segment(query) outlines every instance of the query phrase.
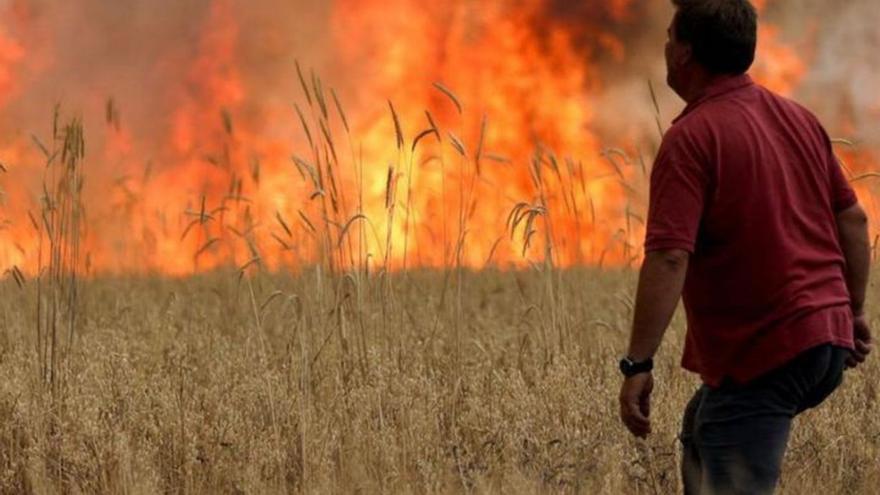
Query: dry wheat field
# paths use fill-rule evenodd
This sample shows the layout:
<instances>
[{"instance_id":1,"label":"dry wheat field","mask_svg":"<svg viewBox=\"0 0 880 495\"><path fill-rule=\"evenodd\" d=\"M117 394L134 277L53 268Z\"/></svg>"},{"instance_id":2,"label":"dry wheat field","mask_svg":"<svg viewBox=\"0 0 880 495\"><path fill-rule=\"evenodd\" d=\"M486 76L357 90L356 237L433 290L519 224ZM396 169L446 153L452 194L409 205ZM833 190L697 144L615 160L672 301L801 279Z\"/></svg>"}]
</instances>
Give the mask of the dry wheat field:
<instances>
[{"instance_id":1,"label":"dry wheat field","mask_svg":"<svg viewBox=\"0 0 880 495\"><path fill-rule=\"evenodd\" d=\"M617 420L616 399L620 378L615 366L626 340L637 276L633 270L536 269L520 271L412 271L391 276L352 274L335 277L316 269L288 275L217 273L179 280L152 278L96 279L80 284L72 339L59 324L56 356L47 353L45 320L38 343L38 302L36 281L0 281L0 490L4 493L634 493L673 493L678 489L676 433L680 412L698 382L677 367L683 334L683 315L677 314L658 360L654 434L645 442L630 438ZM877 399L878 359L849 374L831 401L796 420L780 493L873 493L880 484L880 411ZM874 326L880 325L876 305L870 305Z\"/></svg>"}]
</instances>

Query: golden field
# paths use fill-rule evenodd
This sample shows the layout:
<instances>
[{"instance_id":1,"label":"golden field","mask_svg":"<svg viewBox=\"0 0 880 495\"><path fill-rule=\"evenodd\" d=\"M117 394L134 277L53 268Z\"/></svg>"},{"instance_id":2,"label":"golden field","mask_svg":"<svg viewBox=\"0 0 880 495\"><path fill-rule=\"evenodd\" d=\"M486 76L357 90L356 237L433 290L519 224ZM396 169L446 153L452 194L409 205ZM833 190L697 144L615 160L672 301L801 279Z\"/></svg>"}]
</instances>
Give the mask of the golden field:
<instances>
[{"instance_id":1,"label":"golden field","mask_svg":"<svg viewBox=\"0 0 880 495\"><path fill-rule=\"evenodd\" d=\"M625 349L637 275L632 270L534 270L524 271L412 271L391 276L354 274L340 277L313 270L291 275L216 273L186 279L140 278L100 279L79 283L73 338L59 330L54 380L45 375L47 359L37 342L37 315L46 312L33 279L19 285L12 276L0 281L0 490L4 493L527 493L673 493L679 490L677 434L681 411L698 382L678 367L684 328L683 314L677 314L659 356L653 415L655 433L645 442L630 438L617 418L618 357ZM849 372L843 386L827 403L797 419L787 455L781 493L872 493L880 483L880 407L877 400L878 357L874 356L864 367ZM880 326L875 287L868 301L875 328Z\"/></svg>"}]
</instances>

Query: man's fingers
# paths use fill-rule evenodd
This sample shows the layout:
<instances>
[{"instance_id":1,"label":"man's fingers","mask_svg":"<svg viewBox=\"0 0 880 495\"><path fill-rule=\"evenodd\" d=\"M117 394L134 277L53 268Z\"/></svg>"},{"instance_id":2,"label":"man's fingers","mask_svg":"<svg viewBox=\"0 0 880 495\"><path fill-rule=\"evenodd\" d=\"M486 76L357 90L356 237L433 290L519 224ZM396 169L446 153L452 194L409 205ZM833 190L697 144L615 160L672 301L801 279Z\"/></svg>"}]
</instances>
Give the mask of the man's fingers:
<instances>
[{"instance_id":1,"label":"man's fingers","mask_svg":"<svg viewBox=\"0 0 880 495\"><path fill-rule=\"evenodd\" d=\"M632 435L638 438L646 438L651 432L650 426L636 425L628 425L628 428Z\"/></svg>"},{"instance_id":2,"label":"man's fingers","mask_svg":"<svg viewBox=\"0 0 880 495\"><path fill-rule=\"evenodd\" d=\"M629 400L621 403L621 415L624 422L627 427L633 435L640 437L644 437L651 432L650 420L641 412L639 402Z\"/></svg>"},{"instance_id":3,"label":"man's fingers","mask_svg":"<svg viewBox=\"0 0 880 495\"><path fill-rule=\"evenodd\" d=\"M851 352L851 355L846 359L845 363L848 368L854 368L858 367L861 363L865 361L865 356L858 356L853 352Z\"/></svg>"},{"instance_id":4,"label":"man's fingers","mask_svg":"<svg viewBox=\"0 0 880 495\"><path fill-rule=\"evenodd\" d=\"M641 424L649 424L650 422L647 416L642 412L640 404L634 402L630 402L626 404L626 412L629 417Z\"/></svg>"},{"instance_id":5,"label":"man's fingers","mask_svg":"<svg viewBox=\"0 0 880 495\"><path fill-rule=\"evenodd\" d=\"M649 418L650 412L650 397L653 387L652 376L648 375L636 375L625 380L621 388L620 401L620 415L622 420L631 433L637 437L644 438L652 431Z\"/></svg>"},{"instance_id":6,"label":"man's fingers","mask_svg":"<svg viewBox=\"0 0 880 495\"><path fill-rule=\"evenodd\" d=\"M624 421L627 428L635 437L644 438L651 433L651 427L649 423L643 423L631 417Z\"/></svg>"},{"instance_id":7,"label":"man's fingers","mask_svg":"<svg viewBox=\"0 0 880 495\"><path fill-rule=\"evenodd\" d=\"M854 327L853 329L856 340L859 340L865 343L870 344L872 341L871 329L866 322L863 317L861 318L857 318L854 322Z\"/></svg>"},{"instance_id":8,"label":"man's fingers","mask_svg":"<svg viewBox=\"0 0 880 495\"><path fill-rule=\"evenodd\" d=\"M872 349L872 345L868 342L856 338L855 345L856 350L860 355L866 356L870 353Z\"/></svg>"},{"instance_id":9,"label":"man's fingers","mask_svg":"<svg viewBox=\"0 0 880 495\"><path fill-rule=\"evenodd\" d=\"M857 350L850 351L850 356L846 359L845 363L847 367L852 368L858 367L861 363L865 362L867 355Z\"/></svg>"}]
</instances>

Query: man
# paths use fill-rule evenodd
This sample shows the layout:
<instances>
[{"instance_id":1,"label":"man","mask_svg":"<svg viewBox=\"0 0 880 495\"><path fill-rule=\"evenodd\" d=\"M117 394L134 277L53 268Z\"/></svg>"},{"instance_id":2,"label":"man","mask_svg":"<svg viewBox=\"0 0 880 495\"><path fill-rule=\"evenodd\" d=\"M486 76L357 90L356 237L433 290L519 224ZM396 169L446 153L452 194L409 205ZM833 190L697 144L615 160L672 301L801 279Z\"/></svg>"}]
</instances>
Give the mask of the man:
<instances>
[{"instance_id":1,"label":"man","mask_svg":"<svg viewBox=\"0 0 880 495\"><path fill-rule=\"evenodd\" d=\"M620 393L621 419L638 438L650 434L651 362L682 294L688 323L682 367L699 374L704 384L688 404L682 426L683 461L682 472L686 493L772 493L776 486L793 416L822 402L841 382L844 368L858 366L871 350L871 334L863 310L869 267L867 219L834 156L829 138L812 113L754 83L746 73L754 60L757 32L757 12L747 0L672 0L677 10L668 32L666 55L669 85L688 105L666 134L652 172L645 259L640 275L630 347L620 366L626 377Z\"/></svg>"}]
</instances>

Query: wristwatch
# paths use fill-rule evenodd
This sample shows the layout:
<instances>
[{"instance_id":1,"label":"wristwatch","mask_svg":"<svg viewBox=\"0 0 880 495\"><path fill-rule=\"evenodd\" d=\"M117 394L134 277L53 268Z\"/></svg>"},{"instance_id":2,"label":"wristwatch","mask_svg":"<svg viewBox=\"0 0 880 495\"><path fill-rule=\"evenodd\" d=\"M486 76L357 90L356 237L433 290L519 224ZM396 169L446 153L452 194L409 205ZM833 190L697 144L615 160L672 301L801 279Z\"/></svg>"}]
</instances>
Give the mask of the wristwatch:
<instances>
[{"instance_id":1,"label":"wristwatch","mask_svg":"<svg viewBox=\"0 0 880 495\"><path fill-rule=\"evenodd\" d=\"M620 360L619 367L624 376L628 378L638 374L652 371L653 367L653 360L650 358L644 361L636 362L628 357L625 357Z\"/></svg>"}]
</instances>

